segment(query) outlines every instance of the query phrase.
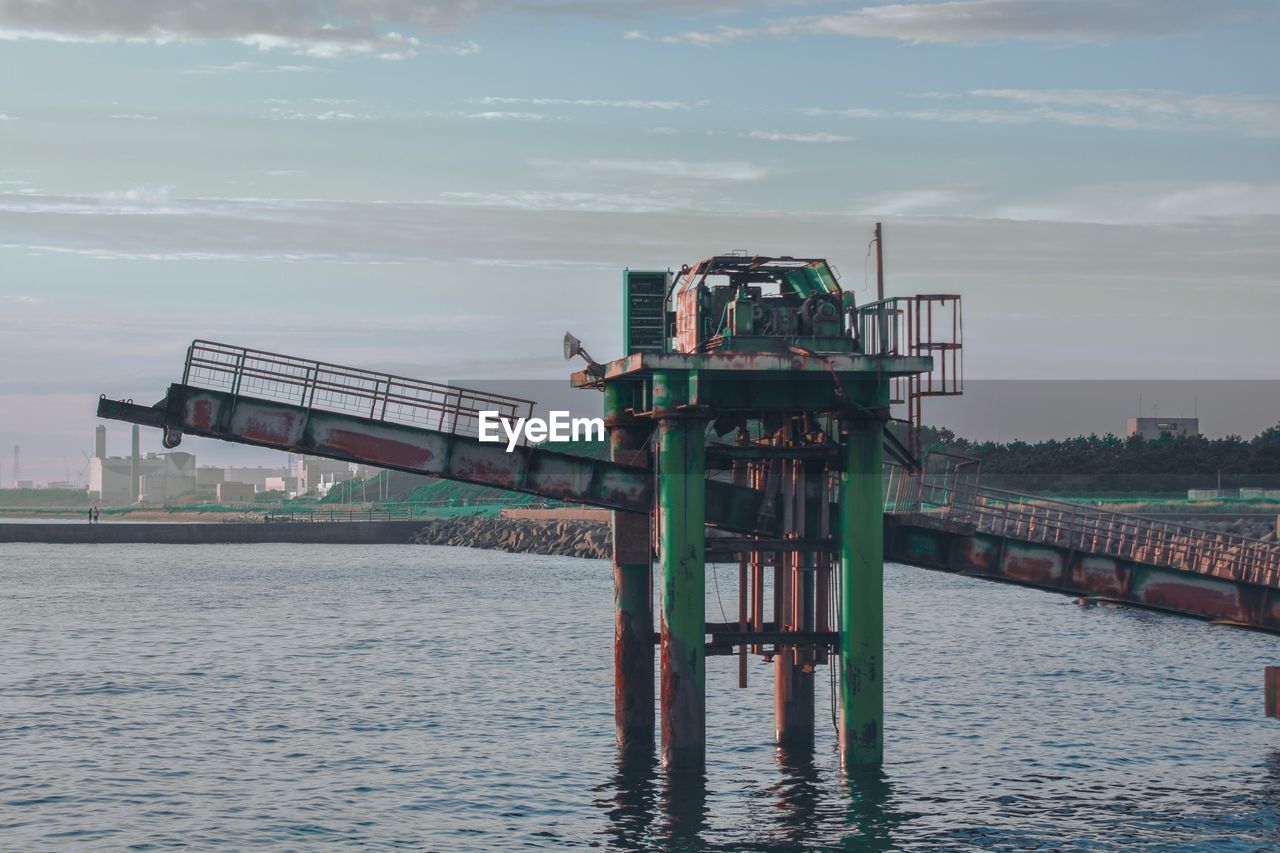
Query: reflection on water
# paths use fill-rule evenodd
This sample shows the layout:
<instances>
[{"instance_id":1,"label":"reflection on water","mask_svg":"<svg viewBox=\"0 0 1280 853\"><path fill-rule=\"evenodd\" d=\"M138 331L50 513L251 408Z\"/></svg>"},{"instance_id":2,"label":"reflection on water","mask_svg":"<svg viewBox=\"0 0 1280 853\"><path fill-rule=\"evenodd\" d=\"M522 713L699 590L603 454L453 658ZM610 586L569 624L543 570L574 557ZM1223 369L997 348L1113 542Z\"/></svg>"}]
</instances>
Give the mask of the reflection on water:
<instances>
[{"instance_id":1,"label":"reflection on water","mask_svg":"<svg viewBox=\"0 0 1280 853\"><path fill-rule=\"evenodd\" d=\"M759 793L768 810L756 814L764 823L738 827L729 834L744 837L728 845L706 837L710 827L708 780L706 773L664 774L653 752L618 752L614 773L607 783L597 788L595 804L606 815L609 846L626 850L807 849L834 846L857 851L882 851L895 849L894 833L912 817L892 804L892 785L880 769L863 770L850 774L837 786L830 785L811 754L779 749L776 755L778 778Z\"/></svg>"},{"instance_id":2,"label":"reflection on water","mask_svg":"<svg viewBox=\"0 0 1280 853\"><path fill-rule=\"evenodd\" d=\"M893 805L892 786L886 774L879 768L867 768L848 771L839 791L845 800L845 832L840 839L843 849L862 851L882 851L894 848L893 839L900 829L912 816Z\"/></svg>"},{"instance_id":3,"label":"reflection on water","mask_svg":"<svg viewBox=\"0 0 1280 853\"><path fill-rule=\"evenodd\" d=\"M643 750L618 750L614 773L607 784L597 789L596 806L603 810L608 820L607 833L612 847L633 850L651 849L700 850L708 846L703 834L707 828L708 810L707 778L705 773L666 773L662 771L655 753Z\"/></svg>"},{"instance_id":4,"label":"reflection on water","mask_svg":"<svg viewBox=\"0 0 1280 853\"><path fill-rule=\"evenodd\" d=\"M683 772L666 774L661 791L662 805L661 835L664 843L669 849L680 850L702 849L705 845L703 834L707 830L708 806L707 777L702 773Z\"/></svg>"},{"instance_id":5,"label":"reflection on water","mask_svg":"<svg viewBox=\"0 0 1280 853\"><path fill-rule=\"evenodd\" d=\"M841 774L832 730L824 717L813 752L779 751L772 742L773 667L760 664L743 691L733 661L708 661L708 760L706 773L669 778L651 750L619 755L613 740L611 575L605 563L422 546L6 546L0 551L0 849L146 846L310 848L323 844L445 850L588 847L632 850L1279 849L1280 845L1280 724L1261 717L1262 667L1280 661L1278 639L1151 613L1078 607L1045 593L894 566L886 570L886 755L884 769ZM828 679L818 678L817 708L828 707Z\"/></svg>"},{"instance_id":6,"label":"reflection on water","mask_svg":"<svg viewBox=\"0 0 1280 853\"><path fill-rule=\"evenodd\" d=\"M623 849L643 849L649 846L655 817L658 813L659 762L654 752L640 749L624 750L619 749L615 764L615 772L606 784L596 788L597 797L593 803L603 811L607 819L605 832L612 846Z\"/></svg>"},{"instance_id":7,"label":"reflection on water","mask_svg":"<svg viewBox=\"0 0 1280 853\"><path fill-rule=\"evenodd\" d=\"M775 801L777 831L775 837L781 843L801 845L812 843L811 833L818 822L818 807L824 794L812 751L790 747L777 749L775 761L780 773L780 779L766 789Z\"/></svg>"}]
</instances>

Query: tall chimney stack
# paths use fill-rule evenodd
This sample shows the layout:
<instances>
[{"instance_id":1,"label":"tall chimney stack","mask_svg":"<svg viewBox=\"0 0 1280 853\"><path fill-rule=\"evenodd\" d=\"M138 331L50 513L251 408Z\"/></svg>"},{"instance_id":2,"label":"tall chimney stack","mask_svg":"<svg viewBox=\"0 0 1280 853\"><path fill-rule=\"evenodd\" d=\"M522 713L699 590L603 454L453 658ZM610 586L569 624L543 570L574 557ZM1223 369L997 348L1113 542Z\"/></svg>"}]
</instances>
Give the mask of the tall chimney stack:
<instances>
[{"instance_id":1,"label":"tall chimney stack","mask_svg":"<svg viewBox=\"0 0 1280 853\"><path fill-rule=\"evenodd\" d=\"M97 425L95 432L95 458L100 459L105 459L107 455L106 448L106 427L103 425Z\"/></svg>"}]
</instances>

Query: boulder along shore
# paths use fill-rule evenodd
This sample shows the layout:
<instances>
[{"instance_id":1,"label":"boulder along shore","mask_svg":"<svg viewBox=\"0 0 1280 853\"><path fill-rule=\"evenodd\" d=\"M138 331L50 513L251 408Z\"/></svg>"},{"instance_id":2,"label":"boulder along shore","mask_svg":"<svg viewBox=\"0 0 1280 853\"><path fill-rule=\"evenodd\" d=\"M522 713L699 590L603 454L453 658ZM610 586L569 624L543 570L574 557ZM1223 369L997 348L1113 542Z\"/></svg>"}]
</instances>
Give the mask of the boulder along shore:
<instances>
[{"instance_id":1,"label":"boulder along shore","mask_svg":"<svg viewBox=\"0 0 1280 853\"><path fill-rule=\"evenodd\" d=\"M457 517L429 522L413 539L418 544L461 546L521 553L578 557L592 559L610 559L612 554L609 524L601 521L512 519L497 517Z\"/></svg>"}]
</instances>

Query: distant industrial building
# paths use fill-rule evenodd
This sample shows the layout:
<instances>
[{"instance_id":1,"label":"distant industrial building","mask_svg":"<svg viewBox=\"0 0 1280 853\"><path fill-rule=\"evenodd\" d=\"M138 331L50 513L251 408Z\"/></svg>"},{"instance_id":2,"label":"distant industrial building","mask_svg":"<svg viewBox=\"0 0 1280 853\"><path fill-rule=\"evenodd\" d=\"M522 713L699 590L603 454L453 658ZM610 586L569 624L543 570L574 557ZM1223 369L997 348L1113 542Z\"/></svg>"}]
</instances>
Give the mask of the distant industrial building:
<instances>
[{"instance_id":1,"label":"distant industrial building","mask_svg":"<svg viewBox=\"0 0 1280 853\"><path fill-rule=\"evenodd\" d=\"M196 489L196 465L194 455L177 451L163 454L149 453L136 459L131 456L96 458L90 460L88 491L91 497L104 502L129 502L135 500L168 501L194 493Z\"/></svg>"},{"instance_id":2,"label":"distant industrial building","mask_svg":"<svg viewBox=\"0 0 1280 853\"><path fill-rule=\"evenodd\" d=\"M292 455L289 467L197 467L194 454L180 452L139 454L137 428L134 429L132 453L128 456L108 457L106 429L100 426L95 429L95 455L89 462L88 494L102 503L169 502L191 495L208 502L241 503L253 501L259 492L282 492L289 498L310 494L323 495L339 483L359 477L367 478L377 475L378 469L312 456Z\"/></svg>"},{"instance_id":3,"label":"distant industrial building","mask_svg":"<svg viewBox=\"0 0 1280 853\"><path fill-rule=\"evenodd\" d=\"M224 468L224 482L231 483L243 483L253 485L256 491L267 491L266 483L269 478L287 476L289 472L284 468L252 467L233 467Z\"/></svg>"},{"instance_id":4,"label":"distant industrial building","mask_svg":"<svg viewBox=\"0 0 1280 853\"><path fill-rule=\"evenodd\" d=\"M296 494L315 494L324 495L337 484L356 478L359 466L349 463L320 457L306 456L294 456L291 461L292 474L296 481Z\"/></svg>"},{"instance_id":5,"label":"distant industrial building","mask_svg":"<svg viewBox=\"0 0 1280 853\"><path fill-rule=\"evenodd\" d=\"M208 500L215 500L217 485L225 481L225 472L222 468L201 467L196 469L196 492L199 497Z\"/></svg>"},{"instance_id":6,"label":"distant industrial building","mask_svg":"<svg viewBox=\"0 0 1280 853\"><path fill-rule=\"evenodd\" d=\"M1175 437L1192 437L1200 435L1198 418L1168 417L1137 417L1128 419L1127 430L1127 436L1139 436L1147 440L1157 439L1166 434Z\"/></svg>"},{"instance_id":7,"label":"distant industrial building","mask_svg":"<svg viewBox=\"0 0 1280 853\"><path fill-rule=\"evenodd\" d=\"M266 479L265 484L265 491L272 492L283 492L287 498L296 497L300 492L297 478L292 476L284 476L280 477L271 477Z\"/></svg>"},{"instance_id":8,"label":"distant industrial building","mask_svg":"<svg viewBox=\"0 0 1280 853\"><path fill-rule=\"evenodd\" d=\"M147 454L143 461L160 460L164 463L157 469L141 474L139 484L139 500L151 503L165 503L196 493L196 460L194 455L176 451L163 454Z\"/></svg>"},{"instance_id":9,"label":"distant industrial building","mask_svg":"<svg viewBox=\"0 0 1280 853\"><path fill-rule=\"evenodd\" d=\"M255 486L250 483L224 481L217 484L215 494L218 504L247 503L253 501L256 493Z\"/></svg>"}]
</instances>

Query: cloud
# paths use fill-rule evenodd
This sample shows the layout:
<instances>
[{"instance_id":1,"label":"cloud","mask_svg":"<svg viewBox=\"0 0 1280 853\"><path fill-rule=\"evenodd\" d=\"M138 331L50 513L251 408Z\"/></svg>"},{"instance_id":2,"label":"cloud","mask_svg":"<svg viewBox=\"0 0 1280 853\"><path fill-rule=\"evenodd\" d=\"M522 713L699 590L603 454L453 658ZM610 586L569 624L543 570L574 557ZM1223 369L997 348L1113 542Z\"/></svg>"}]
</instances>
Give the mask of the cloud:
<instances>
[{"instance_id":1,"label":"cloud","mask_svg":"<svg viewBox=\"0 0 1280 853\"><path fill-rule=\"evenodd\" d=\"M247 61L241 61L232 63L219 65L213 64L201 64L185 70L186 74L212 75L235 73L307 73L319 70L317 66L311 65L270 65Z\"/></svg>"},{"instance_id":2,"label":"cloud","mask_svg":"<svg viewBox=\"0 0 1280 853\"><path fill-rule=\"evenodd\" d=\"M0 0L0 40L29 40L63 42L121 42L163 44L216 41L231 41L263 51L283 51L323 59L365 55L391 60L408 58L424 51L468 55L480 49L472 42L450 45L431 45L393 28L404 25L431 31L455 26L474 14L477 4L470 0L433 0L411 3L400 0L222 0L215 4L193 0L132 0L126 3L85 3L80 0ZM247 69L204 66L200 73Z\"/></svg>"},{"instance_id":3,"label":"cloud","mask_svg":"<svg viewBox=\"0 0 1280 853\"><path fill-rule=\"evenodd\" d=\"M994 193L974 186L913 188L885 193L861 200L853 207L856 215L873 216L935 217L1070 224L1144 226L1201 226L1217 223L1261 222L1280 218L1280 183L1161 181L1120 182L1076 187L1059 193L996 201Z\"/></svg>"},{"instance_id":4,"label":"cloud","mask_svg":"<svg viewBox=\"0 0 1280 853\"><path fill-rule=\"evenodd\" d=\"M331 59L357 55L372 55L389 60L398 60L415 56L423 45L416 36L407 36L394 31L383 34L345 32L335 27L321 27L317 32L295 34L257 33L232 36L232 40L260 51L284 50L318 59Z\"/></svg>"},{"instance_id":5,"label":"cloud","mask_svg":"<svg viewBox=\"0 0 1280 853\"><path fill-rule=\"evenodd\" d=\"M379 266L485 262L492 266L612 265L686 261L734 246L772 253L820 254L846 242L851 218L829 212L751 210L727 200L701 198L697 175L742 175L740 166L708 168L707 163L620 165L605 161L587 172L640 176L637 189L606 192L589 173L581 191L454 191L426 201L341 201L305 199L175 197L169 189L138 187L105 194L72 196L0 191L0 249L65 255L122 263L220 262ZM1063 228L1123 225L1142 229L1187 228L1206 234L1251 233L1270 246L1280 217L1280 184L1229 182L1124 182L1006 201L977 186L911 187L854 202L852 209L858 217L900 216L902 223L948 221L962 251L980 251L961 239L969 228L996 228L998 222L1036 222ZM1226 268L1252 269L1260 282L1274 284L1274 249L1233 258L1218 250L1199 252ZM1168 258L1145 257L1129 261L1136 268L1147 262L1177 268ZM1047 268L1072 269L1077 258L1046 261ZM654 172L674 173L675 179L654 186ZM903 252L943 252L925 243ZM1002 245L1000 254L1025 248ZM990 245L980 250L990 259Z\"/></svg>"},{"instance_id":6,"label":"cloud","mask_svg":"<svg viewBox=\"0 0 1280 853\"><path fill-rule=\"evenodd\" d=\"M1090 125L1120 128L1134 128L1143 126L1140 122L1129 117L1119 116L1102 116L1085 113L1074 113L1048 109L1020 110L984 108L940 108L905 110L858 108L829 108L811 107L798 110L803 114L816 117L840 117L862 119L879 119L888 118L935 122L1007 125L1025 125L1048 122L1081 126Z\"/></svg>"},{"instance_id":7,"label":"cloud","mask_svg":"<svg viewBox=\"0 0 1280 853\"><path fill-rule=\"evenodd\" d=\"M481 112L461 114L466 118L470 119L489 120L543 121L554 117L543 113L512 111L485 111Z\"/></svg>"},{"instance_id":8,"label":"cloud","mask_svg":"<svg viewBox=\"0 0 1280 853\"><path fill-rule=\"evenodd\" d=\"M689 31L660 38L665 42L707 46L754 38L790 38L815 35L894 39L915 44L973 44L995 41L1043 41L1065 43L1106 43L1124 39L1153 38L1192 33L1259 17L1270 12L1263 0L1218 0L1212 4L1194 0L980 0L955 0L941 3L899 3L867 7L835 14L799 16L760 26L738 27L723 25L707 31Z\"/></svg>"},{"instance_id":9,"label":"cloud","mask_svg":"<svg viewBox=\"0 0 1280 853\"><path fill-rule=\"evenodd\" d=\"M497 193L465 192L443 192L440 197L445 203L472 206L507 208L530 211L561 211L648 213L667 212L688 207L687 201L673 194L660 192L636 193L614 193L555 191L512 191Z\"/></svg>"},{"instance_id":10,"label":"cloud","mask_svg":"<svg viewBox=\"0 0 1280 853\"><path fill-rule=\"evenodd\" d=\"M332 122L368 120L372 117L366 113L358 113L347 110L338 109L318 111L311 111L282 107L272 107L264 117L272 120L281 121L328 121Z\"/></svg>"},{"instance_id":11,"label":"cloud","mask_svg":"<svg viewBox=\"0 0 1280 853\"><path fill-rule=\"evenodd\" d=\"M8 304L25 305L33 305L42 303L44 301L38 297L24 294L0 294L0 301Z\"/></svg>"},{"instance_id":12,"label":"cloud","mask_svg":"<svg viewBox=\"0 0 1280 853\"><path fill-rule=\"evenodd\" d=\"M887 193L869 199L859 205L858 213L870 216L962 216L973 213L972 203L976 197L972 190L948 188L921 188Z\"/></svg>"},{"instance_id":13,"label":"cloud","mask_svg":"<svg viewBox=\"0 0 1280 853\"><path fill-rule=\"evenodd\" d=\"M862 108L837 109L814 107L800 109L801 114L817 117L840 117L864 119L889 118L932 122L1007 125L1055 124L1078 127L1097 127L1121 130L1211 131L1230 130L1258 137L1280 137L1280 97L1269 95L1235 94L1209 94L1195 95L1169 90L1126 89L1108 90L1060 90L983 89L960 93L928 93L919 97L951 102L965 101L964 105L894 110Z\"/></svg>"},{"instance_id":14,"label":"cloud","mask_svg":"<svg viewBox=\"0 0 1280 853\"><path fill-rule=\"evenodd\" d=\"M1280 136L1280 97L1268 95L1224 94L1194 95L1168 90L1132 89L1104 90L1058 90L984 89L971 92L974 96L1003 100L1029 105L1034 109L1031 115L1061 115L1055 108L1094 110L1089 113L1070 113L1075 116L1095 118L1099 121L1132 122L1130 126L1153 127L1181 127L1205 129L1233 127L1251 135L1267 137Z\"/></svg>"},{"instance_id":15,"label":"cloud","mask_svg":"<svg viewBox=\"0 0 1280 853\"><path fill-rule=\"evenodd\" d=\"M481 49L474 41L434 44L423 40L421 34L455 29L485 14L616 20L724 15L765 7L816 4L816 0L635 0L491 0L244 0L132 0L126 3L86 3L81 0L0 0L0 40L168 44L229 41L262 51L283 51L324 60L358 55L401 61L425 52L470 55ZM784 38L823 35L894 39L914 43L962 43L1027 40L1090 43L1185 34L1256 18L1269 12L1266 0L1048 0L955 0L866 6L845 12L795 16L759 25L718 27L658 37L660 41L710 45L752 38ZM190 73L309 70L307 66L258 67L233 63L197 66ZM628 29L622 37L639 41L653 38L640 29Z\"/></svg>"},{"instance_id":16,"label":"cloud","mask_svg":"<svg viewBox=\"0 0 1280 853\"><path fill-rule=\"evenodd\" d=\"M1200 223L1216 220L1248 220L1263 217L1280 217L1280 183L1212 182L1124 182L1077 188L1052 198L1000 205L987 211L990 217L1023 221L1070 222L1119 225L1150 224L1166 225Z\"/></svg>"},{"instance_id":17,"label":"cloud","mask_svg":"<svg viewBox=\"0 0 1280 853\"><path fill-rule=\"evenodd\" d=\"M160 116L143 114L118 113L116 114L109 114L107 118L115 120L150 121L156 121Z\"/></svg>"},{"instance_id":18,"label":"cloud","mask_svg":"<svg viewBox=\"0 0 1280 853\"><path fill-rule=\"evenodd\" d=\"M131 206L151 205L166 205L170 199L170 187L139 187L123 191L102 193L97 198L109 204L123 204Z\"/></svg>"},{"instance_id":19,"label":"cloud","mask_svg":"<svg viewBox=\"0 0 1280 853\"><path fill-rule=\"evenodd\" d=\"M16 116L13 116L6 113L0 113L0 121L14 121L18 120Z\"/></svg>"},{"instance_id":20,"label":"cloud","mask_svg":"<svg viewBox=\"0 0 1280 853\"><path fill-rule=\"evenodd\" d=\"M688 102L676 100L642 100L574 99L542 97L508 97L490 96L478 99L474 102L485 105L515 105L592 107L622 109L672 111L687 110L694 106L705 106L708 102L702 101L692 104Z\"/></svg>"},{"instance_id":21,"label":"cloud","mask_svg":"<svg viewBox=\"0 0 1280 853\"><path fill-rule=\"evenodd\" d=\"M676 160L593 159L586 162L585 167L593 171L687 180L741 182L757 181L766 177L768 172L764 167L748 161L698 161Z\"/></svg>"},{"instance_id":22,"label":"cloud","mask_svg":"<svg viewBox=\"0 0 1280 853\"><path fill-rule=\"evenodd\" d=\"M770 132L758 130L752 130L741 135L745 138L768 141L776 141L810 143L837 143L854 141L855 137L824 132L806 133L778 132Z\"/></svg>"}]
</instances>

